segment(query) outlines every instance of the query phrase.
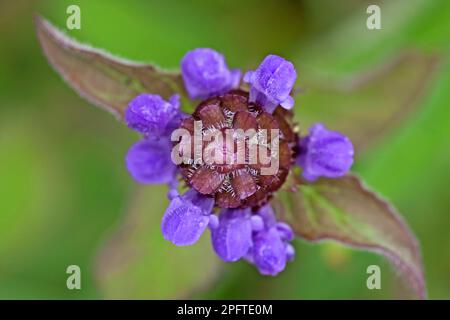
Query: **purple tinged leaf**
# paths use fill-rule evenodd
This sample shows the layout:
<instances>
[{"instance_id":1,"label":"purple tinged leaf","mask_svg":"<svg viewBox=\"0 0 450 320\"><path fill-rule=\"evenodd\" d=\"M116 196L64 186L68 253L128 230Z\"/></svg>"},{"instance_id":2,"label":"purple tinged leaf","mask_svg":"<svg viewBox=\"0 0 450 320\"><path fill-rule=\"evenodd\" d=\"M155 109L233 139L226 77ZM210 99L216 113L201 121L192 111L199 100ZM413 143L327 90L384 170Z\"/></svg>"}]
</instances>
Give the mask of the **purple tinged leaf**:
<instances>
[{"instance_id":1,"label":"purple tinged leaf","mask_svg":"<svg viewBox=\"0 0 450 320\"><path fill-rule=\"evenodd\" d=\"M312 184L302 182L297 193L287 192L278 195L284 197L284 211L280 213L280 218L286 221L293 229L297 235L310 241L334 240L349 246L379 253L389 259L406 280L415 297L422 299L426 297L426 290L421 255L417 240L414 235L398 213L389 203L367 188L357 176L350 175L337 179L320 179Z\"/></svg>"},{"instance_id":2,"label":"purple tinged leaf","mask_svg":"<svg viewBox=\"0 0 450 320\"><path fill-rule=\"evenodd\" d=\"M77 42L64 34L39 15L35 15L34 20L38 38L44 53L50 63L69 85L78 93L92 103L109 111L119 118L123 118L128 102L141 93L148 93L157 94L168 100L172 95L177 94L185 95L181 74L164 71L151 64L138 63L118 58L101 50L95 49Z\"/></svg>"}]
</instances>

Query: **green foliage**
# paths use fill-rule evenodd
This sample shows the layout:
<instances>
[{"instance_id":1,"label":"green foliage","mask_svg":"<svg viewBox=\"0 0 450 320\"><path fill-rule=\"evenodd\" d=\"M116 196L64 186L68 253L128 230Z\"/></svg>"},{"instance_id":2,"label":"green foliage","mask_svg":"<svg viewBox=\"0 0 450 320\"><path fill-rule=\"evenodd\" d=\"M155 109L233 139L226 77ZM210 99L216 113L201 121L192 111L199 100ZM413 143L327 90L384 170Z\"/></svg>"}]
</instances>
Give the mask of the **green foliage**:
<instances>
[{"instance_id":1,"label":"green foliage","mask_svg":"<svg viewBox=\"0 0 450 320\"><path fill-rule=\"evenodd\" d=\"M160 228L161 212L153 209L162 202L164 207L168 205L164 191L157 187L142 187L131 200L125 219L121 224L120 228L108 241L101 251L97 261L96 274L103 297L114 299L152 299L189 298L192 292L203 289L218 277L220 262L211 249L210 243L205 237L194 246L186 247L177 247L162 238Z\"/></svg>"},{"instance_id":2,"label":"green foliage","mask_svg":"<svg viewBox=\"0 0 450 320\"><path fill-rule=\"evenodd\" d=\"M298 235L309 241L320 241L333 240L345 245L382 254L392 262L398 274L404 278L408 289L412 290L412 297L419 298L424 298L426 294L421 255L417 241L402 218L388 202L362 184L359 178L355 176L349 175L340 179L321 179L313 183L299 183L297 192L287 192L279 198L284 205L278 211L279 215L290 224Z\"/></svg>"}]
</instances>

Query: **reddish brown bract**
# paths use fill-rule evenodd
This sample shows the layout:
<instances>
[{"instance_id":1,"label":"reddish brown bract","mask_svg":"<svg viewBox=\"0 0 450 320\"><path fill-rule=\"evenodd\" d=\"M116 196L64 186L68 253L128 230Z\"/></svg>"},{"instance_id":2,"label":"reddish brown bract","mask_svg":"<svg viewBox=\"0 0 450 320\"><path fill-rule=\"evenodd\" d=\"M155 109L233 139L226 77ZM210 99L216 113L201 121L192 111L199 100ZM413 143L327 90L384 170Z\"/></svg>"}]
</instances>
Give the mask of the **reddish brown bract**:
<instances>
[{"instance_id":1,"label":"reddish brown bract","mask_svg":"<svg viewBox=\"0 0 450 320\"><path fill-rule=\"evenodd\" d=\"M214 157L236 160L238 147L245 148L245 156L244 163L236 161L232 163L225 161L221 164L195 163L193 140L191 147L191 155L189 161L180 165L180 171L187 184L202 194L211 196L215 198L215 206L223 208L256 207L265 204L274 191L278 190L285 181L293 162L297 136L292 129L290 122L291 114L278 106L273 115L266 112L259 106L248 102L248 93L240 90L233 90L224 95L208 99L199 104L192 116L184 120L179 128L187 129L193 136L194 132L194 121L202 121L202 137L219 132L223 133L224 142L217 144L214 139L202 143L202 159L206 159L204 150L214 149ZM272 141L271 129L279 129L279 164L278 171L272 175L261 175L261 169L271 165L261 163L260 158L250 160L249 143L250 139L270 157L271 153L270 147L261 143L259 135L264 129L267 133L268 142ZM227 129L241 129L245 131L249 129L254 129L256 133L254 137L250 135L244 138L245 144L238 143L235 135L231 138L225 138ZM228 146L234 146L233 150Z\"/></svg>"}]
</instances>

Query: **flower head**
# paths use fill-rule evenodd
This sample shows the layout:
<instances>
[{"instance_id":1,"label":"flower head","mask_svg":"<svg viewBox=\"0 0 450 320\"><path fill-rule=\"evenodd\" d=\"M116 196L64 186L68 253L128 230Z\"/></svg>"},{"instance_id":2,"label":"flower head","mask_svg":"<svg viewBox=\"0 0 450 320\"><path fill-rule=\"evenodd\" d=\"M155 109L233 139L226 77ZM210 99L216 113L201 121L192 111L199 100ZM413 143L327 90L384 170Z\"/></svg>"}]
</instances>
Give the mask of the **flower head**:
<instances>
[{"instance_id":1,"label":"flower head","mask_svg":"<svg viewBox=\"0 0 450 320\"><path fill-rule=\"evenodd\" d=\"M311 180L320 176L336 177L345 173L351 165L353 153L352 145L347 138L320 125L314 126L307 137L300 138L292 126L292 112L287 110L293 108L294 100L290 95L297 75L292 63L278 56L268 55L256 70L247 73L244 80L249 84L249 90L239 86L240 71L228 69L223 56L211 49L203 48L190 51L182 59L181 70L186 90L192 99L203 99L191 115L184 115L179 108L179 100L177 94L167 101L155 94L141 94L131 101L125 114L125 119L128 126L141 134L144 139L131 146L126 158L126 165L133 178L142 183L166 183L169 187L168 196L170 203L162 219L161 227L164 238L178 246L191 245L198 241L209 225L213 249L222 260L232 262L243 259L253 264L264 275L275 275L283 271L287 263L294 258L295 250L290 243L295 235L288 224L278 220L270 204L273 194L282 187L295 162L302 167L304 177ZM188 134L187 140L171 141L176 129ZM186 192L179 194L179 181L183 181ZM182 163L172 161L177 154Z\"/></svg>"}]
</instances>

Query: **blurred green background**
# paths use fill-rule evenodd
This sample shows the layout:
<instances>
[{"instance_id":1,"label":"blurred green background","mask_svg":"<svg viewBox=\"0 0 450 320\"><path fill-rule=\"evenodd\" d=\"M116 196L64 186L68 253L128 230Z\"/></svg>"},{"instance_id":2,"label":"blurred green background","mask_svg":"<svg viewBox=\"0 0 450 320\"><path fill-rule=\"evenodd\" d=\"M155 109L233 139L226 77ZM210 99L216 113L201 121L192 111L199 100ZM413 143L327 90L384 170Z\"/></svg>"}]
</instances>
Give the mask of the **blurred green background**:
<instances>
[{"instance_id":1,"label":"blurred green background","mask_svg":"<svg viewBox=\"0 0 450 320\"><path fill-rule=\"evenodd\" d=\"M436 54L441 58L438 67L423 93L414 103L414 109L358 157L355 169L372 187L391 199L403 215L421 242L429 294L432 299L450 299L450 161L449 136L450 130L450 0L338 1L312 0L255 1L150 1L88 0L34 1L0 1L0 298L86 299L101 298L191 298L381 299L401 297L394 270L381 258L373 254L348 249L329 243L314 245L296 239L297 258L280 276L273 278L261 277L254 268L243 262L229 264L221 263L211 252L208 234L204 235L200 244L191 248L176 248L162 239L158 224L167 204L164 188L150 186L141 188L132 181L124 167L124 154L137 135L100 109L91 106L70 89L50 67L41 52L34 33L31 13L38 12L77 39L133 60L153 61L166 68L177 68L181 57L189 49L208 46L224 53L230 66L244 68L254 67L267 53L279 54L295 62L301 82L311 73L331 82L370 69L407 49L414 49L426 54ZM376 3L381 6L382 30L370 31L366 28L366 6ZM382 290L366 289L366 267L371 264L382 265ZM72 264L80 265L82 272L82 290L66 289L66 267ZM301 109L333 110L333 100L309 97L297 99ZM81 7L81 30L66 30L66 7L75 3ZM383 105L383 95L372 95L366 98L375 106L370 112L377 117L376 104Z\"/></svg>"}]
</instances>

